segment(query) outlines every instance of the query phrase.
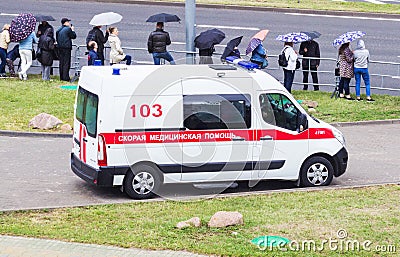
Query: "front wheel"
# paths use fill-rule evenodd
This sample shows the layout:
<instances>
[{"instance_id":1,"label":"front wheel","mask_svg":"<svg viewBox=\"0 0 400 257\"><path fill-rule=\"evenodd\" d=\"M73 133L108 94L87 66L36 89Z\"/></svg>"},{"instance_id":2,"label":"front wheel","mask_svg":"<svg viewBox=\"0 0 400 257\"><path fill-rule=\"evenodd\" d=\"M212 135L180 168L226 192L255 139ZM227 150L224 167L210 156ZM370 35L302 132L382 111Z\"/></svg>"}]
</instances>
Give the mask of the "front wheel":
<instances>
[{"instance_id":1,"label":"front wheel","mask_svg":"<svg viewBox=\"0 0 400 257\"><path fill-rule=\"evenodd\" d=\"M324 186L329 185L333 179L333 175L334 169L332 165L326 158L319 156L314 156L307 160L304 164L301 169L300 179L301 185L305 187Z\"/></svg>"},{"instance_id":2,"label":"front wheel","mask_svg":"<svg viewBox=\"0 0 400 257\"><path fill-rule=\"evenodd\" d=\"M159 170L152 167L148 165L141 164L131 168L131 170L127 172L124 182L124 190L129 197L136 199L148 199L154 197L158 191L162 183L160 172Z\"/></svg>"}]
</instances>

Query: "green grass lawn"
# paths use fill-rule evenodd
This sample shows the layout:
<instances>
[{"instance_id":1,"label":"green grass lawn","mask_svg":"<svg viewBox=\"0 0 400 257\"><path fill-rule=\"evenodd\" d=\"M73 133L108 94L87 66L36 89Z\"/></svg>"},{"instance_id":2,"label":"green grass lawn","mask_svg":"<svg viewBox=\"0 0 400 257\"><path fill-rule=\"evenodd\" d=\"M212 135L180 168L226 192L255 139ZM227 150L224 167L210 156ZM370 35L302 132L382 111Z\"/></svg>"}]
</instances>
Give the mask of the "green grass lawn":
<instances>
[{"instance_id":1,"label":"green grass lawn","mask_svg":"<svg viewBox=\"0 0 400 257\"><path fill-rule=\"evenodd\" d=\"M400 251L400 185L390 185L353 189L331 189L324 191L312 191L276 193L239 197L231 197L179 202L179 201L135 202L127 204L119 204L34 211L21 211L0 213L0 234L57 239L68 241L151 249L186 250L192 252L222 256L358 256L399 256L394 254L376 251L376 246L396 247L398 255ZM312 240L318 249L324 240L337 240L337 247L343 246L334 251L327 244L323 251L311 250L282 252L277 249L270 253L271 249L261 250L250 242L254 237L272 235L285 237L293 241L292 249L300 248L303 242ZM228 211L239 211L244 216L244 225L221 228L208 228L206 224L214 213L221 210ZM176 223L196 216L201 218L203 225L199 228L188 228L180 230L175 228ZM352 251L357 248L345 247L349 242L358 242L360 251ZM337 231L342 229L348 233L345 239L338 239ZM361 247L367 240L371 242L366 249Z\"/></svg>"},{"instance_id":2,"label":"green grass lawn","mask_svg":"<svg viewBox=\"0 0 400 257\"><path fill-rule=\"evenodd\" d=\"M70 83L60 81L57 79L47 82L42 81L38 75L29 75L29 80L25 81L21 81L17 79L1 79L0 82L0 129L5 130L28 131L37 131L28 127L29 120L40 113L45 112L53 115L72 126L73 122L73 108L75 93L73 90L64 90L59 88L60 85L65 85Z\"/></svg>"},{"instance_id":3,"label":"green grass lawn","mask_svg":"<svg viewBox=\"0 0 400 257\"><path fill-rule=\"evenodd\" d=\"M397 4L376 4L364 2L344 2L328 0L258 0L254 1L244 0L196 0L196 3L201 4L231 5L246 6L270 7L283 8L307 9L312 10L328 10L339 11L362 12L386 13L391 14L400 14L400 6ZM185 2L185 0L160 0L163 2ZM161 1L154 0L156 3Z\"/></svg>"},{"instance_id":4,"label":"green grass lawn","mask_svg":"<svg viewBox=\"0 0 400 257\"><path fill-rule=\"evenodd\" d=\"M38 131L28 127L29 120L39 113L45 112L54 115L66 123L73 125L73 109L75 94L75 90L68 90L60 89L60 85L65 85L69 83L62 82L56 79L50 82L44 82L37 76L31 75L29 81L20 81L17 79L0 79L0 129L5 130L28 131ZM296 91L292 92L297 100L313 100L318 102L317 112L311 115L330 123L335 122L341 122L371 120L400 119L400 97L384 95L374 95L376 102L373 103L352 101L348 101L341 99L330 99L330 92ZM50 130L57 133L60 130Z\"/></svg>"}]
</instances>

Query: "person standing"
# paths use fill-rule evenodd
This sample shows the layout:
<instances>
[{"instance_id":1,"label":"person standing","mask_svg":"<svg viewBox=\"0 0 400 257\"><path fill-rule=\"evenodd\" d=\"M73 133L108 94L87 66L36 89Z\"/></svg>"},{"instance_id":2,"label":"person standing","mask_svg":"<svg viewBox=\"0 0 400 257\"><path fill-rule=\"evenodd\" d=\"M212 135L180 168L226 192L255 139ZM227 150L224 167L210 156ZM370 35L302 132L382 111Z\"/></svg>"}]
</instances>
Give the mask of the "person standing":
<instances>
[{"instance_id":1,"label":"person standing","mask_svg":"<svg viewBox=\"0 0 400 257\"><path fill-rule=\"evenodd\" d=\"M170 62L173 66L176 63L170 53L166 50L167 45L170 45L171 43L170 37L168 32L164 31L164 23L162 22L157 22L156 26L156 30L150 33L147 44L148 46L148 52L152 54L153 56L154 64L156 65L160 65L160 60L161 58L166 60Z\"/></svg>"},{"instance_id":2,"label":"person standing","mask_svg":"<svg viewBox=\"0 0 400 257\"><path fill-rule=\"evenodd\" d=\"M118 36L119 32L117 27L110 27L109 30L110 33L109 38L109 43L111 48L110 53L110 61L111 65L114 64L118 63L122 61L126 61L126 64L130 66L132 58L130 55L126 55L123 51L122 47L121 46L121 42Z\"/></svg>"},{"instance_id":3,"label":"person standing","mask_svg":"<svg viewBox=\"0 0 400 257\"><path fill-rule=\"evenodd\" d=\"M371 98L370 87L370 79L368 67L369 60L370 56L369 51L365 48L365 44L363 40L360 39L357 44L357 48L353 51L354 57L354 73L356 85L356 99L359 101L363 100L362 99L360 95L360 91L361 77L363 78L366 89L366 100L370 102L371 102L375 101Z\"/></svg>"},{"instance_id":4,"label":"person standing","mask_svg":"<svg viewBox=\"0 0 400 257\"><path fill-rule=\"evenodd\" d=\"M87 45L90 41L95 41L97 44L98 49L97 50L98 59L100 59L102 64L103 66L105 62L104 51L104 45L108 40L109 36L109 32L107 31L106 30L105 37L101 30L102 26L94 26L88 33L86 40Z\"/></svg>"},{"instance_id":5,"label":"person standing","mask_svg":"<svg viewBox=\"0 0 400 257\"><path fill-rule=\"evenodd\" d=\"M1 61L0 66L0 77L6 77L6 73L5 71L7 52L8 46L10 42L10 36L9 29L10 25L9 24L5 24L3 27L3 30L0 34L0 57Z\"/></svg>"},{"instance_id":6,"label":"person standing","mask_svg":"<svg viewBox=\"0 0 400 257\"><path fill-rule=\"evenodd\" d=\"M252 55L250 59L250 61L258 65L260 69L263 69L267 67L268 66L267 55L266 49L263 46L261 42L252 52Z\"/></svg>"},{"instance_id":7,"label":"person standing","mask_svg":"<svg viewBox=\"0 0 400 257\"><path fill-rule=\"evenodd\" d=\"M296 67L296 63L298 56L296 52L293 48L293 42L284 42L284 47L282 51L284 53L286 58L289 64L285 67L283 67L284 75L284 87L287 89L290 94L294 78Z\"/></svg>"},{"instance_id":8,"label":"person standing","mask_svg":"<svg viewBox=\"0 0 400 257\"><path fill-rule=\"evenodd\" d=\"M349 85L352 77L354 76L353 65L353 53L350 48L350 43L346 43L342 45L341 45L338 52L339 66L340 75L339 88L339 96L340 98L344 98L348 100L355 100L352 96L351 98ZM343 95L343 91L344 89L344 93Z\"/></svg>"},{"instance_id":9,"label":"person standing","mask_svg":"<svg viewBox=\"0 0 400 257\"><path fill-rule=\"evenodd\" d=\"M44 34L40 36L38 46L39 50L40 48L41 53L38 57L38 61L41 63L42 73L42 80L46 81L50 80L50 73L51 67L53 64L54 56L53 52L55 47L54 32L52 28L47 28L47 29Z\"/></svg>"},{"instance_id":10,"label":"person standing","mask_svg":"<svg viewBox=\"0 0 400 257\"><path fill-rule=\"evenodd\" d=\"M212 56L215 51L214 45L209 48L203 49L199 49L199 58L200 56L199 64L213 64Z\"/></svg>"},{"instance_id":11,"label":"person standing","mask_svg":"<svg viewBox=\"0 0 400 257\"><path fill-rule=\"evenodd\" d=\"M21 80L27 80L27 72L30 67L31 67L32 63L32 57L33 43L38 43L38 39L34 31L32 31L30 35L26 38L20 41L19 42L19 50L21 62L21 71L18 73Z\"/></svg>"},{"instance_id":12,"label":"person standing","mask_svg":"<svg viewBox=\"0 0 400 257\"><path fill-rule=\"evenodd\" d=\"M309 71L311 71L311 74L313 82L314 91L318 91L319 90L318 79L317 69L318 69L320 62L320 53L319 44L315 41L312 39L308 41L306 41L301 43L299 51L299 55L303 55L303 57L308 57L302 59L303 77L303 90L308 90L308 83ZM312 58L313 59L308 59L308 58ZM318 58L319 59L314 59L314 58Z\"/></svg>"},{"instance_id":13,"label":"person standing","mask_svg":"<svg viewBox=\"0 0 400 257\"><path fill-rule=\"evenodd\" d=\"M57 46L59 58L59 63L60 79L64 81L70 81L69 70L70 70L71 62L72 40L77 37L74 31L74 26L70 22L71 20L67 18L62 18L61 21L62 26L56 31Z\"/></svg>"},{"instance_id":14,"label":"person standing","mask_svg":"<svg viewBox=\"0 0 400 257\"><path fill-rule=\"evenodd\" d=\"M53 31L54 33L54 28L46 21L42 21L41 24L38 25L38 29L36 35L39 39L41 35L45 35L44 34L48 28L51 28Z\"/></svg>"}]
</instances>

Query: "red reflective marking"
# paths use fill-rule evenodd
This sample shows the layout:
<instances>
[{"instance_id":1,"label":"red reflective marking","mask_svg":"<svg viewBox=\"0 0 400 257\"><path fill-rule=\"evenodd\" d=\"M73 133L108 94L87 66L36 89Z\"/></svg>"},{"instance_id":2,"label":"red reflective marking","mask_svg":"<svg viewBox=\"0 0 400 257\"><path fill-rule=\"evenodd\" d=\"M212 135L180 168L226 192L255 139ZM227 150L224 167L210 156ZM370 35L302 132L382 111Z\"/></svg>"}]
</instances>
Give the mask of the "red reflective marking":
<instances>
[{"instance_id":1,"label":"red reflective marking","mask_svg":"<svg viewBox=\"0 0 400 257\"><path fill-rule=\"evenodd\" d=\"M262 137L269 136L274 140L305 140L309 138L312 139L325 139L334 138L332 131L330 129L322 128L314 128L301 132L303 133L297 133L291 134L283 131L271 129L267 130L231 130L183 131L168 131L164 132L160 131L148 132L127 132L105 133L102 134L107 144L129 144L152 143L177 143L200 142L226 142L238 140L249 141L260 141Z\"/></svg>"}]
</instances>

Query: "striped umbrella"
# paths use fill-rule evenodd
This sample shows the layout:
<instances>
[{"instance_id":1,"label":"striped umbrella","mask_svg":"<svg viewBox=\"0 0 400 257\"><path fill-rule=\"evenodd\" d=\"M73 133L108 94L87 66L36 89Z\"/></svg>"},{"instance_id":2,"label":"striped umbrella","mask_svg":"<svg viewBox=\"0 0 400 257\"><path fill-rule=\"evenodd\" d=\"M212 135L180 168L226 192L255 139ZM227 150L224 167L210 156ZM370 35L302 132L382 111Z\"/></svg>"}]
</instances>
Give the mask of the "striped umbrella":
<instances>
[{"instance_id":1,"label":"striped umbrella","mask_svg":"<svg viewBox=\"0 0 400 257\"><path fill-rule=\"evenodd\" d=\"M276 39L277 40L284 42L288 42L299 43L310 40L310 37L304 33L298 32L292 32L294 33L290 33L282 35L278 35Z\"/></svg>"},{"instance_id":2,"label":"striped umbrella","mask_svg":"<svg viewBox=\"0 0 400 257\"><path fill-rule=\"evenodd\" d=\"M333 46L336 47L343 44L354 41L355 40L364 36L367 33L360 31L350 31L352 32L347 32L343 34L337 38L333 41Z\"/></svg>"},{"instance_id":3,"label":"striped umbrella","mask_svg":"<svg viewBox=\"0 0 400 257\"><path fill-rule=\"evenodd\" d=\"M29 13L21 13L11 21L9 32L10 34L10 40L13 42L17 42L22 40L26 38L34 31L36 24L36 20L33 14Z\"/></svg>"}]
</instances>

